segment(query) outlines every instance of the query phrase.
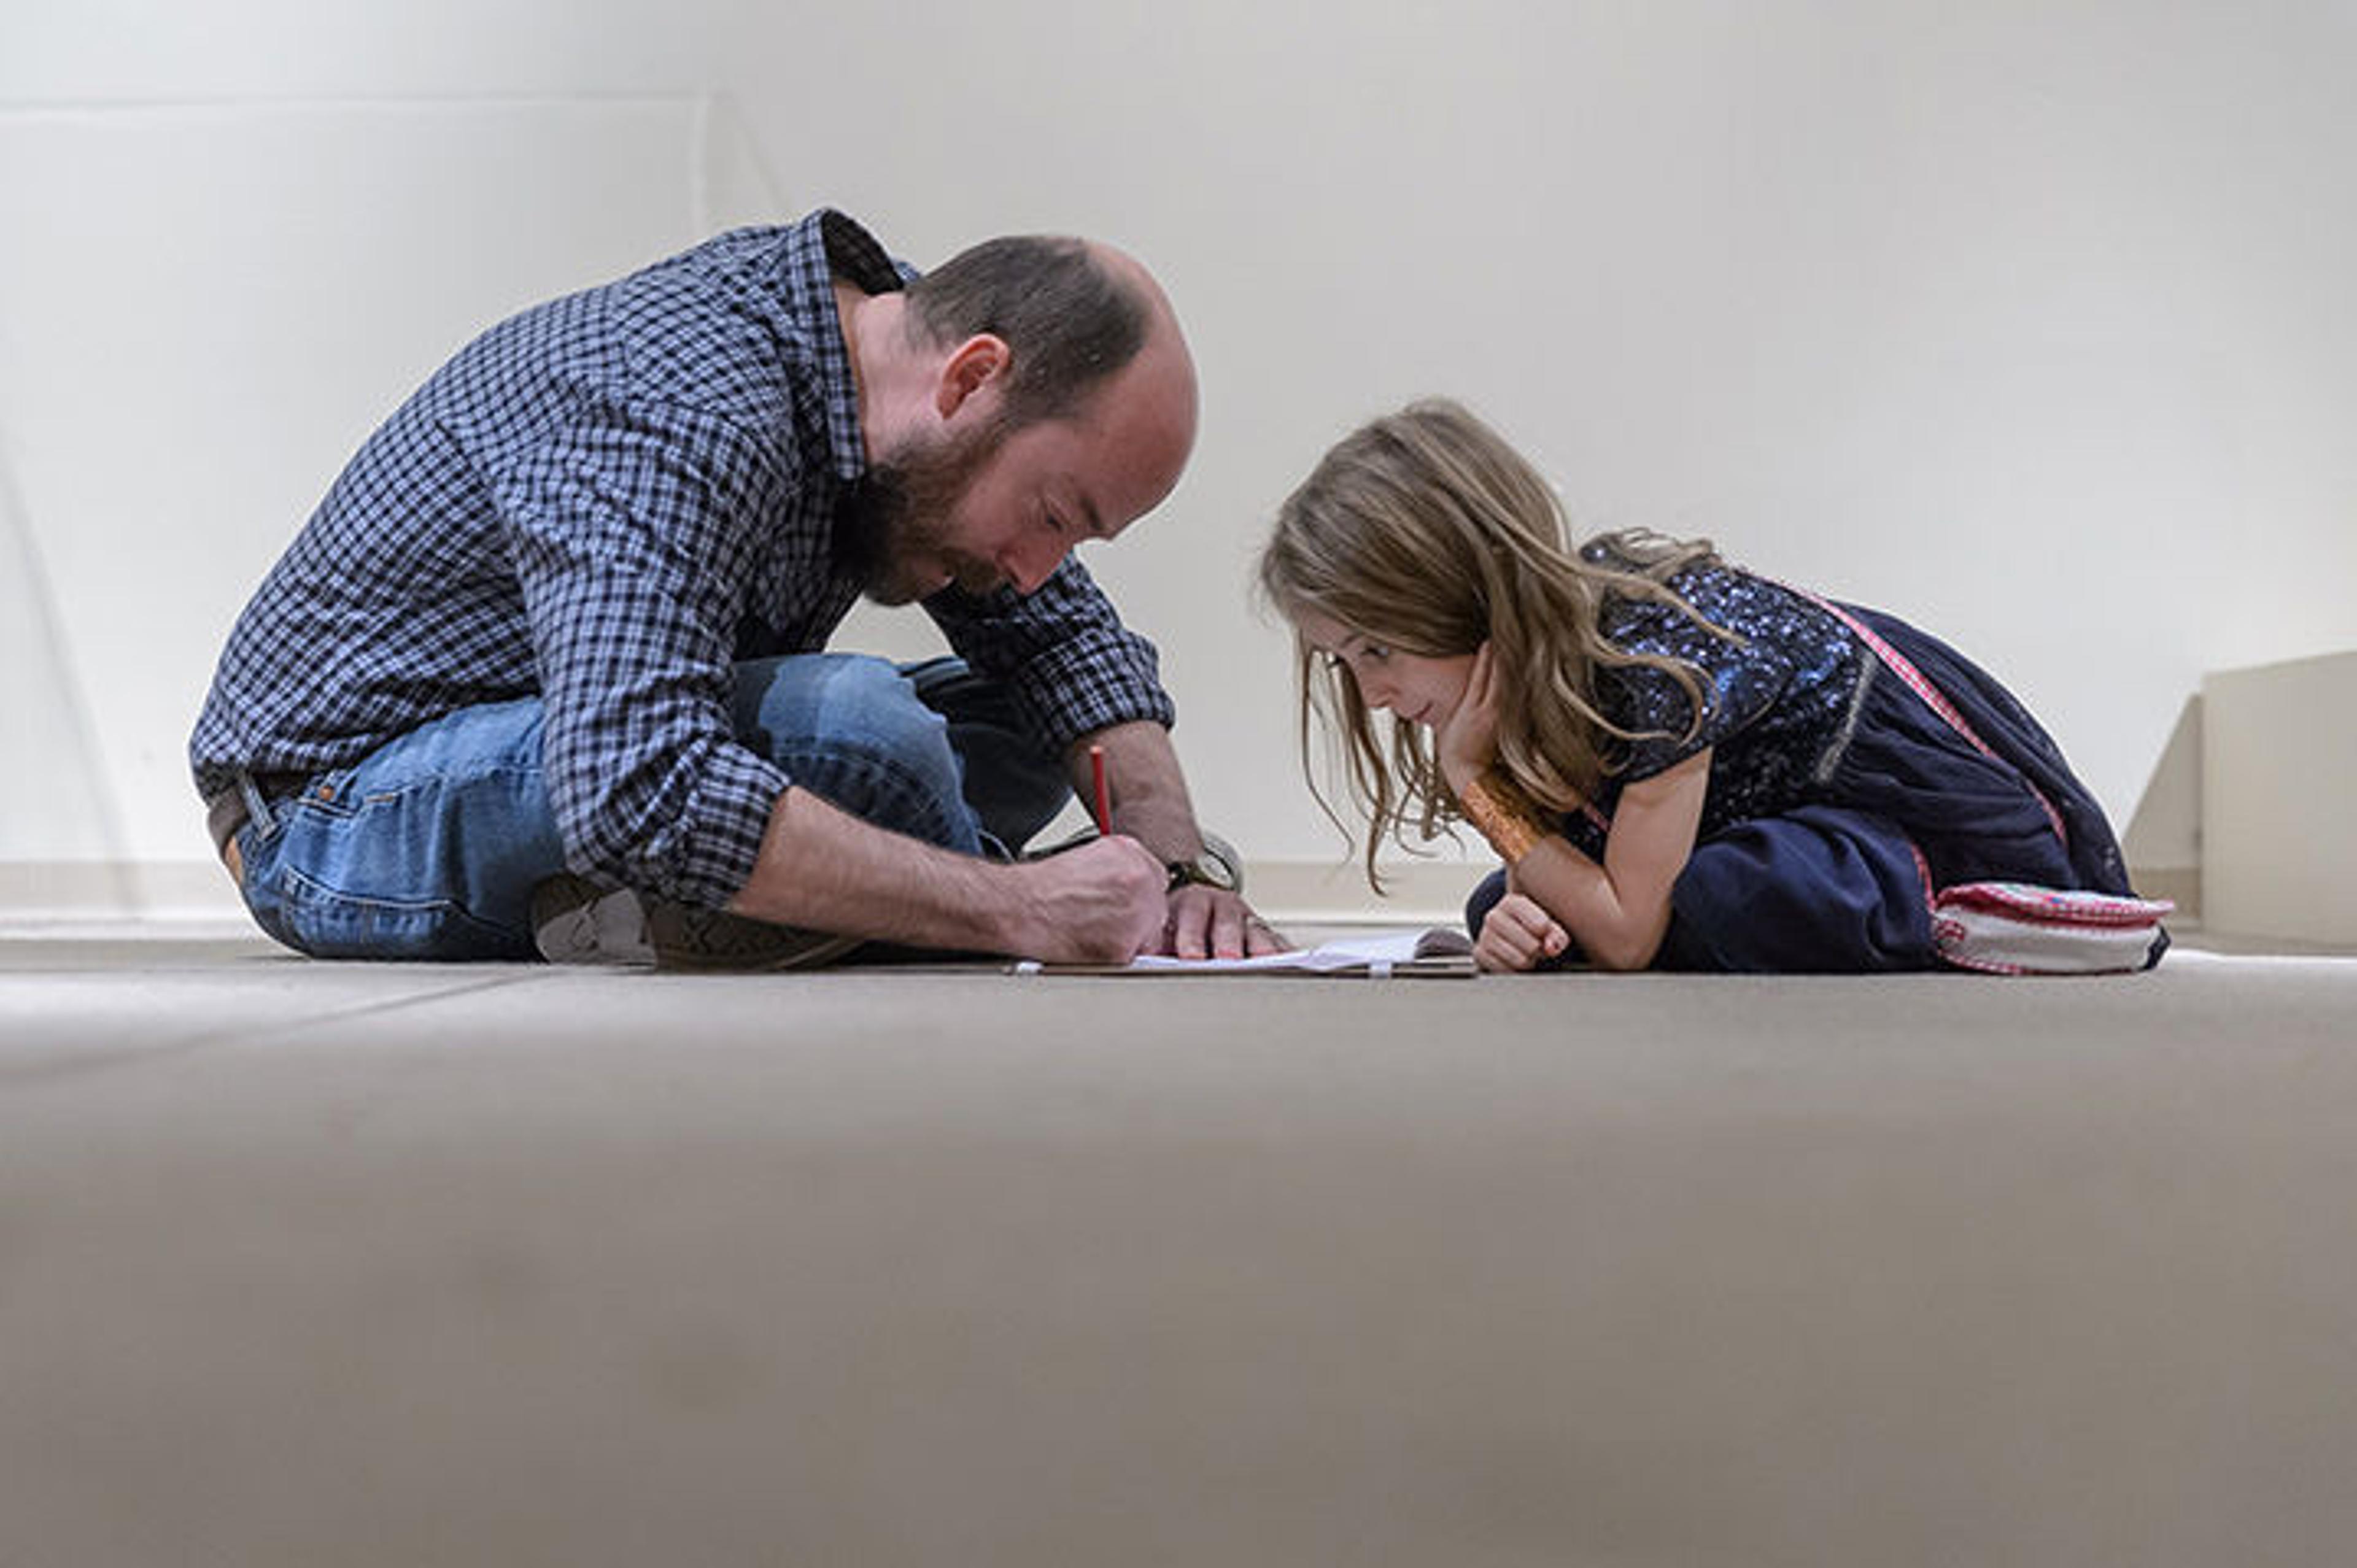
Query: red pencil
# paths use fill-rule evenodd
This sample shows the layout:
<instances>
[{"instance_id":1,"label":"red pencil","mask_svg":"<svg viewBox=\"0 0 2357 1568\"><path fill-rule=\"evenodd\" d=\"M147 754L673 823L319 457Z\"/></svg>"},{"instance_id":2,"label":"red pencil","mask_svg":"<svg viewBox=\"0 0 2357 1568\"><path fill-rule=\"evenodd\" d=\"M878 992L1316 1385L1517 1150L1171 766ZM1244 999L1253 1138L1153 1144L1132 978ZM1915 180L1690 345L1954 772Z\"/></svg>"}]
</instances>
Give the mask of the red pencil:
<instances>
[{"instance_id":1,"label":"red pencil","mask_svg":"<svg viewBox=\"0 0 2357 1568\"><path fill-rule=\"evenodd\" d=\"M1101 835L1110 835L1112 832L1104 756L1102 746L1091 745L1090 751L1093 778L1095 820Z\"/></svg>"}]
</instances>

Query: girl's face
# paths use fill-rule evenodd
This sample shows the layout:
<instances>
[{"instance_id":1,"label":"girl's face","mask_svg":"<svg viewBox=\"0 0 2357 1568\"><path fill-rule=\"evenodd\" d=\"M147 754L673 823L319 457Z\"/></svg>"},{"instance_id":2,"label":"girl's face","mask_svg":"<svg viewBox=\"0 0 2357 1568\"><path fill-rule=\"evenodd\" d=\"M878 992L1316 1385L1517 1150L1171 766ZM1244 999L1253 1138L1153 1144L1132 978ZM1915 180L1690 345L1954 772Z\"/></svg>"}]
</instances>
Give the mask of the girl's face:
<instances>
[{"instance_id":1,"label":"girl's face","mask_svg":"<svg viewBox=\"0 0 2357 1568\"><path fill-rule=\"evenodd\" d=\"M1439 657L1416 655L1391 649L1315 612L1303 610L1294 620L1297 630L1314 650L1348 672L1362 700L1371 708L1385 709L1403 719L1439 730L1463 699L1475 657L1471 654Z\"/></svg>"}]
</instances>

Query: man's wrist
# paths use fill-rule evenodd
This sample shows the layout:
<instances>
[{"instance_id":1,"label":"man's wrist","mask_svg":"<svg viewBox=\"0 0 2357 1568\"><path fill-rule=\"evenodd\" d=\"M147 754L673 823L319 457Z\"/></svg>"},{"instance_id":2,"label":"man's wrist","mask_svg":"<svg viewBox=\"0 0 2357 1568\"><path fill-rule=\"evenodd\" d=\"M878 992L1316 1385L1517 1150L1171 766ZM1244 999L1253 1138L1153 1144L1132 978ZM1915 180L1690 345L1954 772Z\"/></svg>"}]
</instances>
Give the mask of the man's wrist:
<instances>
[{"instance_id":1,"label":"man's wrist","mask_svg":"<svg viewBox=\"0 0 2357 1568\"><path fill-rule=\"evenodd\" d=\"M1214 833L1200 832L1201 851L1196 854L1165 861L1170 893L1188 886L1203 886L1218 891L1239 894L1243 890L1244 880L1243 862L1232 846Z\"/></svg>"}]
</instances>

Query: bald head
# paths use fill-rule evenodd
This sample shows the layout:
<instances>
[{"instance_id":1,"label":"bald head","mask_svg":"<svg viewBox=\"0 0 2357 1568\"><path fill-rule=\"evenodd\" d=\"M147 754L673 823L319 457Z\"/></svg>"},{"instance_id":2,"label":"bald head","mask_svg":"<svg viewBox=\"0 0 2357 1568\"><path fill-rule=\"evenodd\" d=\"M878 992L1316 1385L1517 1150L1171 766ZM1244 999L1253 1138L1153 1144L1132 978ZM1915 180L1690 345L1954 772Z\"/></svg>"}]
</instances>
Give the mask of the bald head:
<instances>
[{"instance_id":1,"label":"bald head","mask_svg":"<svg viewBox=\"0 0 2357 1568\"><path fill-rule=\"evenodd\" d=\"M1149 483L1131 516L1151 510L1174 488L1191 451L1198 424L1198 384L1192 357L1167 296L1141 263L1112 247L1092 244L1091 252L1098 265L1140 300L1145 315L1145 335L1128 363L1104 380L1081 416L1103 425L1108 442L1128 455Z\"/></svg>"},{"instance_id":2,"label":"bald head","mask_svg":"<svg viewBox=\"0 0 2357 1568\"><path fill-rule=\"evenodd\" d=\"M1095 390L1125 368L1158 336L1178 336L1168 301L1139 263L1111 247L1071 237L1032 235L990 239L963 251L911 284L905 292L908 329L920 344L942 349L985 333L1005 342L1010 354L1005 413L1017 424L1072 415Z\"/></svg>"},{"instance_id":3,"label":"bald head","mask_svg":"<svg viewBox=\"0 0 2357 1568\"><path fill-rule=\"evenodd\" d=\"M992 240L962 253L899 294L843 298L870 456L870 596L895 604L953 583L980 594L1002 585L1034 593L1080 541L1111 539L1167 498L1180 478L1197 435L1198 395L1194 363L1167 296L1140 263L1110 246L1055 236Z\"/></svg>"}]
</instances>

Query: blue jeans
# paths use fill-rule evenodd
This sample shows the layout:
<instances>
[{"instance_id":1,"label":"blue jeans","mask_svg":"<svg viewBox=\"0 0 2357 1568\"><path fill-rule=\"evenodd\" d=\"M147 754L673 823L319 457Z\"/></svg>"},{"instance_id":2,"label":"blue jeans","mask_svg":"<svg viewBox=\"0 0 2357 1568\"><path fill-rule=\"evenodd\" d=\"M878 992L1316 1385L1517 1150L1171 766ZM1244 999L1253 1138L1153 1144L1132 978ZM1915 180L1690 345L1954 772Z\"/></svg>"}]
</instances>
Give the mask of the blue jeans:
<instances>
[{"instance_id":1,"label":"blue jeans","mask_svg":"<svg viewBox=\"0 0 2357 1568\"><path fill-rule=\"evenodd\" d=\"M533 886L566 866L544 776L541 701L530 698L460 710L395 738L351 767L314 776L297 791L264 801L238 833L245 902L257 922L275 940L311 956L443 961L534 959L530 908ZM738 741L780 765L797 785L878 826L968 854L1004 854L1028 842L1071 797L1062 763L1027 737L1008 694L949 657L904 668L862 655L819 653L739 664L734 717Z\"/></svg>"}]
</instances>

